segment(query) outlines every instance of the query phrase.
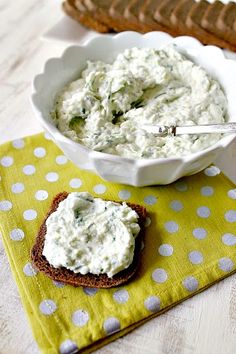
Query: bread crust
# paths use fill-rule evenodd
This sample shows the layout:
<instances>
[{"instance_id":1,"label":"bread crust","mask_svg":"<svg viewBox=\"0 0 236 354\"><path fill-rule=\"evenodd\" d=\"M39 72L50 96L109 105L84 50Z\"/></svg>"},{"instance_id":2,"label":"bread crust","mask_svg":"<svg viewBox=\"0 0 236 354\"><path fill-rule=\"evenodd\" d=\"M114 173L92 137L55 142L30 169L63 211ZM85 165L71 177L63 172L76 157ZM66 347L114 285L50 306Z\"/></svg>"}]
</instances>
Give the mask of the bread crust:
<instances>
[{"instance_id":1,"label":"bread crust","mask_svg":"<svg viewBox=\"0 0 236 354\"><path fill-rule=\"evenodd\" d=\"M89 14L89 12L85 11L80 11L75 5L75 1L73 0L67 0L63 2L62 7L65 13L69 16L76 21L81 23L83 25L91 29L101 33L107 33L111 31L111 28L110 28L104 24L98 21Z\"/></svg>"},{"instance_id":2,"label":"bread crust","mask_svg":"<svg viewBox=\"0 0 236 354\"><path fill-rule=\"evenodd\" d=\"M153 16L157 8L162 2L162 0L144 0L139 12L139 19L142 24L143 28L143 32L154 31L163 31L168 33L174 36L177 36L177 33L169 27L167 27L156 21Z\"/></svg>"},{"instance_id":3,"label":"bread crust","mask_svg":"<svg viewBox=\"0 0 236 354\"><path fill-rule=\"evenodd\" d=\"M236 4L232 2L227 3L229 4L225 4L220 13L217 19L216 24L216 25L221 32L222 36L223 39L235 46L236 46L236 29L235 31L236 25Z\"/></svg>"},{"instance_id":4,"label":"bread crust","mask_svg":"<svg viewBox=\"0 0 236 354\"><path fill-rule=\"evenodd\" d=\"M52 202L51 206L40 228L36 238L35 243L31 251L31 260L36 268L55 281L57 281L72 285L76 287L80 286L96 288L108 288L117 286L127 282L130 278L134 276L138 268L140 257L141 245L144 234L144 226L146 215L146 209L139 205L128 203L126 204L136 211L139 216L140 233L136 238L134 256L132 264L127 268L110 278L106 274L96 275L90 273L83 275L79 273L76 273L63 267L59 268L54 268L43 255L43 251L46 232L46 220L53 212L57 210L59 203L65 199L68 195L68 192L63 192L56 195Z\"/></svg>"}]
</instances>

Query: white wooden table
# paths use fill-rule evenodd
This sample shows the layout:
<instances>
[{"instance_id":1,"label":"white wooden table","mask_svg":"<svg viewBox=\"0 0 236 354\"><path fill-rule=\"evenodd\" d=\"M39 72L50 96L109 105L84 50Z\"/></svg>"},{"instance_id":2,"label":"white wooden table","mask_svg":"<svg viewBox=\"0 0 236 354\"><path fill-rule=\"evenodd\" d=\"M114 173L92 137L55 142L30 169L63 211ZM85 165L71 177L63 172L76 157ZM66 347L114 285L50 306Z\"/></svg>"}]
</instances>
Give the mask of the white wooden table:
<instances>
[{"instance_id":1,"label":"white wooden table","mask_svg":"<svg viewBox=\"0 0 236 354\"><path fill-rule=\"evenodd\" d=\"M39 37L63 16L57 0L20 0L16 1L0 0L0 81L1 85L0 94L0 143L22 136L39 132L41 129L34 117L29 103L30 83L32 78L41 68L47 57L59 55L66 45L61 43L48 43L40 41ZM154 354L231 354L236 353L236 276L232 276L203 293L185 302L161 316L150 321L124 337L101 349L96 353L115 354L136 354L141 353ZM24 312L21 303L16 286L11 274L8 262L0 240L0 354L37 354L39 350L34 340Z\"/></svg>"}]
</instances>

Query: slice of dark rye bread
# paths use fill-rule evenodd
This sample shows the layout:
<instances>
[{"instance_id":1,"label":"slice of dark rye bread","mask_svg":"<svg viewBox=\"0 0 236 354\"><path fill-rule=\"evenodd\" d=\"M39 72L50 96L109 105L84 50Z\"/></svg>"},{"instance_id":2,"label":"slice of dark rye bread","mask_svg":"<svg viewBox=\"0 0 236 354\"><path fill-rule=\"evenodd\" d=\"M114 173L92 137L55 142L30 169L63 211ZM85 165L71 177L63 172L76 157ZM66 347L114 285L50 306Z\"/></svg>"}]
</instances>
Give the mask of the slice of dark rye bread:
<instances>
[{"instance_id":1,"label":"slice of dark rye bread","mask_svg":"<svg viewBox=\"0 0 236 354\"><path fill-rule=\"evenodd\" d=\"M157 7L154 13L154 19L159 23L171 29L177 33L175 26L174 28L170 20L171 15L174 9L179 2L179 0L162 0L161 2L157 4Z\"/></svg>"},{"instance_id":2,"label":"slice of dark rye bread","mask_svg":"<svg viewBox=\"0 0 236 354\"><path fill-rule=\"evenodd\" d=\"M222 11L225 7L227 5L225 5L220 1L216 1L213 3L208 5L208 7L205 12L202 18L201 24L204 29L218 37L222 40L225 40L226 44L227 42L228 41L224 39L226 38L225 33L222 29L218 29L217 22L219 17ZM236 13L235 15L235 23L236 21ZM236 30L235 32L235 38L236 36Z\"/></svg>"},{"instance_id":3,"label":"slice of dark rye bread","mask_svg":"<svg viewBox=\"0 0 236 354\"><path fill-rule=\"evenodd\" d=\"M170 17L170 21L173 27L175 27L180 34L185 35L191 35L191 34L186 24L186 20L190 10L196 2L193 0L179 0L172 12Z\"/></svg>"},{"instance_id":4,"label":"slice of dark rye bread","mask_svg":"<svg viewBox=\"0 0 236 354\"><path fill-rule=\"evenodd\" d=\"M233 27L236 26L236 3L230 2L228 4L223 7L217 19L217 23L216 24L219 30L222 31L222 37L227 41L233 44L234 45L236 45L236 29Z\"/></svg>"},{"instance_id":5,"label":"slice of dark rye bread","mask_svg":"<svg viewBox=\"0 0 236 354\"><path fill-rule=\"evenodd\" d=\"M113 0L110 2L111 4L109 11L110 16L112 17L115 23L119 26L121 32L122 31L126 31L133 30L133 26L130 23L124 16L125 11L127 6L127 2L129 5L129 0L128 2L124 0Z\"/></svg>"},{"instance_id":6,"label":"slice of dark rye bread","mask_svg":"<svg viewBox=\"0 0 236 354\"><path fill-rule=\"evenodd\" d=\"M50 208L40 228L33 247L31 251L31 258L34 265L37 269L55 281L61 282L75 286L80 286L98 288L108 288L118 286L127 282L130 278L134 276L137 270L140 259L141 244L144 234L144 225L146 217L146 209L142 206L135 204L128 203L126 204L136 211L139 217L138 222L140 226L140 232L136 238L133 262L129 267L110 278L106 274L96 275L90 273L85 275L73 272L63 267L59 268L54 268L43 255L43 251L46 232L46 221L50 214L57 210L59 203L65 199L68 195L68 192L63 192L56 195L53 200Z\"/></svg>"},{"instance_id":7,"label":"slice of dark rye bread","mask_svg":"<svg viewBox=\"0 0 236 354\"><path fill-rule=\"evenodd\" d=\"M62 7L65 13L69 16L76 21L81 23L83 25L93 30L97 31L101 33L107 33L111 31L111 28L110 28L104 24L98 21L93 17L91 15L85 8L85 11L81 11L83 7L83 6L82 2L79 10L75 5L75 0L67 0L62 3Z\"/></svg>"},{"instance_id":8,"label":"slice of dark rye bread","mask_svg":"<svg viewBox=\"0 0 236 354\"><path fill-rule=\"evenodd\" d=\"M154 13L158 5L159 4L163 1L161 0L144 0L143 3L143 4L140 9L139 15L139 19L148 30L150 29L150 31L154 30L159 27L160 27L161 31L165 27L157 22L155 20L153 16Z\"/></svg>"},{"instance_id":9,"label":"slice of dark rye bread","mask_svg":"<svg viewBox=\"0 0 236 354\"><path fill-rule=\"evenodd\" d=\"M157 22L153 17L156 10L159 4L160 5L161 4L163 0L144 0L139 12L139 19L143 26L144 33L145 32L158 30L159 31L164 31L169 33L174 36L177 36L176 32L160 23Z\"/></svg>"},{"instance_id":10,"label":"slice of dark rye bread","mask_svg":"<svg viewBox=\"0 0 236 354\"><path fill-rule=\"evenodd\" d=\"M232 44L228 43L223 39L216 36L216 35L209 32L202 27L201 23L204 15L210 5L207 0L202 0L199 2L195 2L189 11L189 12L186 19L186 24L190 34L196 37L202 42L205 44L209 44L230 49L235 49L235 48Z\"/></svg>"},{"instance_id":11,"label":"slice of dark rye bread","mask_svg":"<svg viewBox=\"0 0 236 354\"><path fill-rule=\"evenodd\" d=\"M216 23L219 16L220 12L224 6L224 5L221 1L217 0L212 3L209 3L209 5L204 14L203 15L201 23L202 27L207 30L207 31L216 34L214 35L219 35L219 32L221 35L221 31L217 28Z\"/></svg>"},{"instance_id":12,"label":"slice of dark rye bread","mask_svg":"<svg viewBox=\"0 0 236 354\"><path fill-rule=\"evenodd\" d=\"M129 0L127 3L127 5L124 12L124 16L129 22L132 29L132 30L142 32L144 31L144 29L142 25L142 22L139 21L139 13L144 1L145 0Z\"/></svg>"},{"instance_id":13,"label":"slice of dark rye bread","mask_svg":"<svg viewBox=\"0 0 236 354\"><path fill-rule=\"evenodd\" d=\"M91 15L92 16L98 21L100 21L108 26L108 27L113 29L113 30L117 32L121 31L119 26L109 14L109 10L111 6L111 1L103 0L83 0L84 5L86 6ZM76 0L76 2L78 1L80 0Z\"/></svg>"}]
</instances>

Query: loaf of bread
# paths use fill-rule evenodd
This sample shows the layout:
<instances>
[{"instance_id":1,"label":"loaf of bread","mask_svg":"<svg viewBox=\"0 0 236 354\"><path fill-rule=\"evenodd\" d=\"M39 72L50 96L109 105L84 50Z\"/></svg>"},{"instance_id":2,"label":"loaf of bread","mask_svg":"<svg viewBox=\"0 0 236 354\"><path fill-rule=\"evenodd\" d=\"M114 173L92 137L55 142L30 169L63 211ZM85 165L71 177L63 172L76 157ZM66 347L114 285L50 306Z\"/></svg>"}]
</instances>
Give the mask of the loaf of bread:
<instances>
[{"instance_id":1,"label":"loaf of bread","mask_svg":"<svg viewBox=\"0 0 236 354\"><path fill-rule=\"evenodd\" d=\"M193 0L113 0L109 1L105 0L65 0L63 3L63 9L66 14L83 25L91 29L101 33L118 32L130 30L137 31L143 33L151 31L165 31L173 36L186 35L194 36L205 44L214 45L234 51L236 51L236 3L231 2L225 5L219 1L211 3L205 0L201 0L197 2Z\"/></svg>"}]
</instances>

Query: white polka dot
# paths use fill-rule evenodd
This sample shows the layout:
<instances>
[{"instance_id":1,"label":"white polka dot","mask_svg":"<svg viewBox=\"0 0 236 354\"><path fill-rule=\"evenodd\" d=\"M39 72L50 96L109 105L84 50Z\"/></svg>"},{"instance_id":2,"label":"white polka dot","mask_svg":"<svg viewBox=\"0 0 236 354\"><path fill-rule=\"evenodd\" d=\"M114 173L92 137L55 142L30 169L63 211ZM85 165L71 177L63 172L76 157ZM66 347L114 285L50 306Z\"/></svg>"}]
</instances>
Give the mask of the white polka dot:
<instances>
[{"instance_id":1,"label":"white polka dot","mask_svg":"<svg viewBox=\"0 0 236 354\"><path fill-rule=\"evenodd\" d=\"M160 309L160 301L159 297L153 296L148 297L144 302L144 305L147 310L154 313L154 312L158 312Z\"/></svg>"},{"instance_id":2,"label":"white polka dot","mask_svg":"<svg viewBox=\"0 0 236 354\"><path fill-rule=\"evenodd\" d=\"M31 263L27 262L29 263L26 263L23 269L24 274L29 277L31 277L37 274L37 270L33 267Z\"/></svg>"},{"instance_id":3,"label":"white polka dot","mask_svg":"<svg viewBox=\"0 0 236 354\"><path fill-rule=\"evenodd\" d=\"M214 194L214 189L212 187L208 186L205 186L201 188L201 195L206 196L210 196Z\"/></svg>"},{"instance_id":4,"label":"white polka dot","mask_svg":"<svg viewBox=\"0 0 236 354\"><path fill-rule=\"evenodd\" d=\"M197 290L199 285L198 280L192 276L188 276L190 277L186 277L183 282L183 287L184 285L185 289L189 291L189 292L193 292Z\"/></svg>"},{"instance_id":5,"label":"white polka dot","mask_svg":"<svg viewBox=\"0 0 236 354\"><path fill-rule=\"evenodd\" d=\"M16 183L12 185L11 188L12 192L16 194L21 193L23 192L25 188L23 183Z\"/></svg>"},{"instance_id":6,"label":"white polka dot","mask_svg":"<svg viewBox=\"0 0 236 354\"><path fill-rule=\"evenodd\" d=\"M232 189L230 190L229 190L227 194L228 194L228 198L229 197L232 199L236 199L236 189Z\"/></svg>"},{"instance_id":7,"label":"white polka dot","mask_svg":"<svg viewBox=\"0 0 236 354\"><path fill-rule=\"evenodd\" d=\"M145 225L143 226L148 227L151 225L151 218L150 217L146 217L145 221Z\"/></svg>"},{"instance_id":8,"label":"white polka dot","mask_svg":"<svg viewBox=\"0 0 236 354\"><path fill-rule=\"evenodd\" d=\"M78 188L82 185L82 181L78 178L73 178L75 179L71 179L69 183L70 187L73 188Z\"/></svg>"},{"instance_id":9,"label":"white polka dot","mask_svg":"<svg viewBox=\"0 0 236 354\"><path fill-rule=\"evenodd\" d=\"M95 288L90 288L84 287L83 290L85 294L89 296L93 296L97 293L99 289Z\"/></svg>"},{"instance_id":10,"label":"white polka dot","mask_svg":"<svg viewBox=\"0 0 236 354\"><path fill-rule=\"evenodd\" d=\"M46 151L45 148L41 147L38 147L34 149L34 154L36 157L41 158L45 156L46 155Z\"/></svg>"},{"instance_id":11,"label":"white polka dot","mask_svg":"<svg viewBox=\"0 0 236 354\"><path fill-rule=\"evenodd\" d=\"M67 157L63 155L60 155L56 157L56 162L57 164L62 165L66 164L68 161Z\"/></svg>"},{"instance_id":12,"label":"white polka dot","mask_svg":"<svg viewBox=\"0 0 236 354\"><path fill-rule=\"evenodd\" d=\"M193 236L197 239L201 240L205 238L207 235L207 231L203 228L195 228L193 231Z\"/></svg>"},{"instance_id":13,"label":"white polka dot","mask_svg":"<svg viewBox=\"0 0 236 354\"><path fill-rule=\"evenodd\" d=\"M23 213L23 215L24 219L29 221L33 220L37 217L37 213L36 211L32 209L27 209L29 210L25 210Z\"/></svg>"},{"instance_id":14,"label":"white polka dot","mask_svg":"<svg viewBox=\"0 0 236 354\"><path fill-rule=\"evenodd\" d=\"M153 205L157 202L157 198L155 196L149 195L150 196L146 196L144 199L144 202L149 205Z\"/></svg>"},{"instance_id":15,"label":"white polka dot","mask_svg":"<svg viewBox=\"0 0 236 354\"><path fill-rule=\"evenodd\" d=\"M115 300L117 303L122 304L127 302L129 298L129 294L127 290L119 290L117 291L113 294L114 301Z\"/></svg>"},{"instance_id":16,"label":"white polka dot","mask_svg":"<svg viewBox=\"0 0 236 354\"><path fill-rule=\"evenodd\" d=\"M65 284L61 282L56 281L52 281L55 287L56 286L58 288L64 288L65 286Z\"/></svg>"},{"instance_id":17,"label":"white polka dot","mask_svg":"<svg viewBox=\"0 0 236 354\"><path fill-rule=\"evenodd\" d=\"M25 145L24 140L22 139L17 139L13 141L12 144L14 148L19 149L23 148Z\"/></svg>"},{"instance_id":18,"label":"white polka dot","mask_svg":"<svg viewBox=\"0 0 236 354\"><path fill-rule=\"evenodd\" d=\"M23 173L26 175L30 175L34 174L36 170L34 166L32 165L27 165L23 167Z\"/></svg>"},{"instance_id":19,"label":"white polka dot","mask_svg":"<svg viewBox=\"0 0 236 354\"><path fill-rule=\"evenodd\" d=\"M104 321L103 326L103 327L106 333L107 334L109 335L114 333L120 330L120 323L118 319L114 317L109 317L111 318L108 318Z\"/></svg>"},{"instance_id":20,"label":"white polka dot","mask_svg":"<svg viewBox=\"0 0 236 354\"><path fill-rule=\"evenodd\" d=\"M10 211L8 210L12 209L12 203L10 201L6 200L2 200L1 202L0 200L0 211Z\"/></svg>"},{"instance_id":21,"label":"white polka dot","mask_svg":"<svg viewBox=\"0 0 236 354\"><path fill-rule=\"evenodd\" d=\"M48 182L56 182L59 178L58 174L55 172L51 172L47 173L45 177Z\"/></svg>"},{"instance_id":22,"label":"white polka dot","mask_svg":"<svg viewBox=\"0 0 236 354\"><path fill-rule=\"evenodd\" d=\"M56 311L57 307L54 301L50 299L49 299L42 301L39 306L39 308L42 314L46 315L50 315L54 313Z\"/></svg>"},{"instance_id":23,"label":"white polka dot","mask_svg":"<svg viewBox=\"0 0 236 354\"><path fill-rule=\"evenodd\" d=\"M101 194L105 193L106 189L107 189L105 185L101 184L97 184L99 185L96 185L93 189L96 194Z\"/></svg>"},{"instance_id":24,"label":"white polka dot","mask_svg":"<svg viewBox=\"0 0 236 354\"><path fill-rule=\"evenodd\" d=\"M127 190L121 190L118 194L120 199L126 200L130 198L131 197L131 193Z\"/></svg>"},{"instance_id":25,"label":"white polka dot","mask_svg":"<svg viewBox=\"0 0 236 354\"><path fill-rule=\"evenodd\" d=\"M45 190L38 190L35 194L35 198L40 201L46 200L48 197L48 192Z\"/></svg>"},{"instance_id":26,"label":"white polka dot","mask_svg":"<svg viewBox=\"0 0 236 354\"><path fill-rule=\"evenodd\" d=\"M230 258L224 257L219 260L218 265L221 270L225 272L228 272L232 270L234 266L234 264L232 260Z\"/></svg>"},{"instance_id":27,"label":"white polka dot","mask_svg":"<svg viewBox=\"0 0 236 354\"><path fill-rule=\"evenodd\" d=\"M216 176L216 175L220 174L220 170L219 168L215 166L213 166L206 168L204 171L205 175L209 176L210 177Z\"/></svg>"},{"instance_id":28,"label":"white polka dot","mask_svg":"<svg viewBox=\"0 0 236 354\"><path fill-rule=\"evenodd\" d=\"M188 186L186 182L182 181L177 181L179 182L176 182L174 186L175 186L175 189L181 192L184 192L188 190Z\"/></svg>"},{"instance_id":29,"label":"white polka dot","mask_svg":"<svg viewBox=\"0 0 236 354\"><path fill-rule=\"evenodd\" d=\"M222 236L222 241L225 245L230 246L232 246L236 244L236 237L235 235L230 233L227 233Z\"/></svg>"},{"instance_id":30,"label":"white polka dot","mask_svg":"<svg viewBox=\"0 0 236 354\"><path fill-rule=\"evenodd\" d=\"M183 205L182 202L181 202L177 200L173 200L172 202L171 200L170 207L171 209L175 211L181 211L183 209Z\"/></svg>"},{"instance_id":31,"label":"white polka dot","mask_svg":"<svg viewBox=\"0 0 236 354\"><path fill-rule=\"evenodd\" d=\"M154 270L152 274L152 278L155 282L160 283L164 283L167 279L168 278L167 274L165 270L161 268L158 268Z\"/></svg>"},{"instance_id":32,"label":"white polka dot","mask_svg":"<svg viewBox=\"0 0 236 354\"><path fill-rule=\"evenodd\" d=\"M163 244L159 247L158 251L160 255L165 256L171 256L173 253L173 247L171 245L167 244Z\"/></svg>"},{"instance_id":33,"label":"white polka dot","mask_svg":"<svg viewBox=\"0 0 236 354\"><path fill-rule=\"evenodd\" d=\"M164 225L166 230L170 233L174 233L178 231L179 227L177 223L173 221L169 221L164 224L166 225Z\"/></svg>"},{"instance_id":34,"label":"white polka dot","mask_svg":"<svg viewBox=\"0 0 236 354\"><path fill-rule=\"evenodd\" d=\"M201 252L197 251L191 251L188 255L189 261L193 264L199 264L203 262L203 257Z\"/></svg>"},{"instance_id":35,"label":"white polka dot","mask_svg":"<svg viewBox=\"0 0 236 354\"><path fill-rule=\"evenodd\" d=\"M231 222L236 222L236 210L230 210L225 213L225 217L226 221Z\"/></svg>"},{"instance_id":36,"label":"white polka dot","mask_svg":"<svg viewBox=\"0 0 236 354\"><path fill-rule=\"evenodd\" d=\"M205 206L202 206L198 208L197 211L197 215L202 218L208 218L210 216L211 212L209 208Z\"/></svg>"},{"instance_id":37,"label":"white polka dot","mask_svg":"<svg viewBox=\"0 0 236 354\"><path fill-rule=\"evenodd\" d=\"M72 316L72 321L74 324L75 325L79 327L83 327L88 322L89 318L89 317L88 313L84 310L80 309L80 310L75 311Z\"/></svg>"},{"instance_id":38,"label":"white polka dot","mask_svg":"<svg viewBox=\"0 0 236 354\"><path fill-rule=\"evenodd\" d=\"M77 352L79 349L75 342L69 339L68 339L61 343L59 350L59 353L62 354L70 354L77 353Z\"/></svg>"},{"instance_id":39,"label":"white polka dot","mask_svg":"<svg viewBox=\"0 0 236 354\"><path fill-rule=\"evenodd\" d=\"M24 236L25 236L23 230L22 230L18 228L11 230L10 233L10 238L14 241L19 241L23 240Z\"/></svg>"},{"instance_id":40,"label":"white polka dot","mask_svg":"<svg viewBox=\"0 0 236 354\"><path fill-rule=\"evenodd\" d=\"M52 140L52 139L51 135L47 132L45 132L44 136L46 140Z\"/></svg>"},{"instance_id":41,"label":"white polka dot","mask_svg":"<svg viewBox=\"0 0 236 354\"><path fill-rule=\"evenodd\" d=\"M4 156L1 160L1 165L4 167L10 167L13 163L14 161L12 157L8 156Z\"/></svg>"}]
</instances>

